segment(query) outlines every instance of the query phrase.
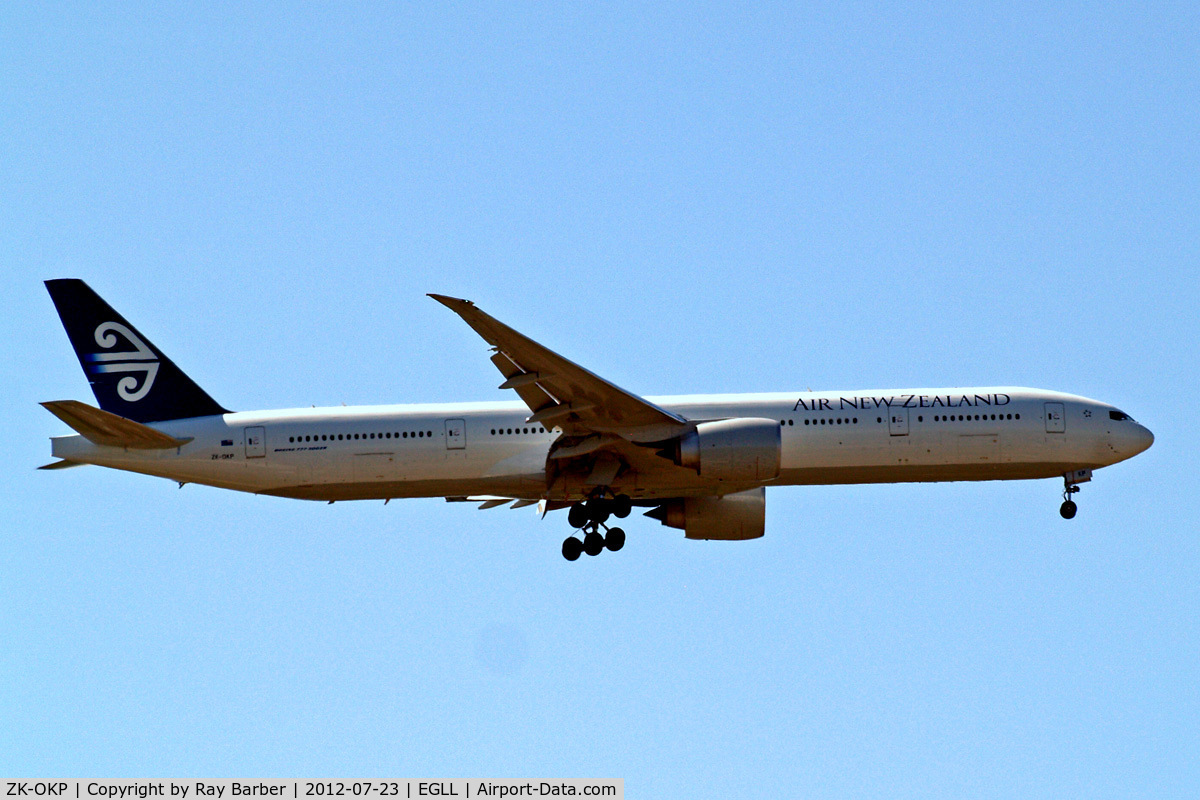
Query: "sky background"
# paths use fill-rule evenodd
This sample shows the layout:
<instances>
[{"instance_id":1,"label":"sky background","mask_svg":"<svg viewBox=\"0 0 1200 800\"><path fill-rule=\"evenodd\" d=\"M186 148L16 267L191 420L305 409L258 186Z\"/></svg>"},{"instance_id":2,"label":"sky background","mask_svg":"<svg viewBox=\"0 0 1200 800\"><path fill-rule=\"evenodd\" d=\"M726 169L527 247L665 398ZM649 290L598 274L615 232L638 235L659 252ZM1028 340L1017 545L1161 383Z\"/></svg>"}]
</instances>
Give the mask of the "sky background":
<instances>
[{"instance_id":1,"label":"sky background","mask_svg":"<svg viewBox=\"0 0 1200 800\"><path fill-rule=\"evenodd\" d=\"M622 777L629 797L1114 797L1193 797L1200 788L1200 563L1195 484L1200 213L1200 5L1180 4L662 4L7 4L0 11L0 332L7 343L0 397L8 454L0 523L0 774L22 777ZM505 399L483 341L425 292L456 294L620 385L643 394L1027 384L1113 402L1156 432L1155 447L1084 485L1076 520L1059 519L1061 481L771 489L765 538L743 543L693 542L647 518L630 518L625 550L567 564L559 553L566 519L425 500L323 504L245 495L90 467L47 474L50 436L68 433L37 401L92 398L41 280L83 277L220 402L233 409Z\"/></svg>"}]
</instances>

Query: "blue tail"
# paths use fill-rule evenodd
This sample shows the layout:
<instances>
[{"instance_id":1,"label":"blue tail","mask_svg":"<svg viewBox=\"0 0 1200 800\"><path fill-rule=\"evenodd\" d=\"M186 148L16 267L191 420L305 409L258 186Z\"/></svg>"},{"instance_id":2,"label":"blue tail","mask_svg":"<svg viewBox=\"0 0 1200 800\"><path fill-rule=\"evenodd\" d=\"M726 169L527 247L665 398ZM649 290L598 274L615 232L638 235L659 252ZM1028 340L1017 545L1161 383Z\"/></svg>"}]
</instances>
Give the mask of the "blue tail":
<instances>
[{"instance_id":1,"label":"blue tail","mask_svg":"<svg viewBox=\"0 0 1200 800\"><path fill-rule=\"evenodd\" d=\"M143 423L229 413L181 371L178 367L80 279L58 279L45 282L69 338L101 409L128 419Z\"/></svg>"}]
</instances>

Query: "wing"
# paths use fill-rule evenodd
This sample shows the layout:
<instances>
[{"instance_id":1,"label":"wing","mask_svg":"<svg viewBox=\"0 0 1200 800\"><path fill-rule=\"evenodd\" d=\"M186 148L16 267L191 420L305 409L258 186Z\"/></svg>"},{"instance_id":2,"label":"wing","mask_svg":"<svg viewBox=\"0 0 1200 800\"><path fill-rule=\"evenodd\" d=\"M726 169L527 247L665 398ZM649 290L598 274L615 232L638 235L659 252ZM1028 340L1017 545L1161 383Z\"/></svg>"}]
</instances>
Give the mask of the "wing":
<instances>
[{"instance_id":1,"label":"wing","mask_svg":"<svg viewBox=\"0 0 1200 800\"><path fill-rule=\"evenodd\" d=\"M657 442L677 437L689 427L687 420L615 385L512 329L480 310L470 301L434 294L428 295L454 311L496 351L491 359L506 379L499 388L515 390L532 412L527 421L562 428L564 434L578 442L569 456L585 455L622 440L633 442Z\"/></svg>"}]
</instances>

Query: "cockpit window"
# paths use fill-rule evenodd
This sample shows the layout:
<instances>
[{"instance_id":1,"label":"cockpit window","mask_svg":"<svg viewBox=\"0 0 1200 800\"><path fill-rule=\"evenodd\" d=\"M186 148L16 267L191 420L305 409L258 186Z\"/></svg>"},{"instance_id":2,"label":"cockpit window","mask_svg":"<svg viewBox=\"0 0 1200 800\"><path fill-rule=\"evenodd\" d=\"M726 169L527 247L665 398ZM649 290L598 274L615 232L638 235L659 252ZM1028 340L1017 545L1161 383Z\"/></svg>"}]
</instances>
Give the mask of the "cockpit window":
<instances>
[{"instance_id":1,"label":"cockpit window","mask_svg":"<svg viewBox=\"0 0 1200 800\"><path fill-rule=\"evenodd\" d=\"M1110 419L1117 421L1132 421L1132 418L1127 414L1118 410L1110 410L1109 413Z\"/></svg>"}]
</instances>

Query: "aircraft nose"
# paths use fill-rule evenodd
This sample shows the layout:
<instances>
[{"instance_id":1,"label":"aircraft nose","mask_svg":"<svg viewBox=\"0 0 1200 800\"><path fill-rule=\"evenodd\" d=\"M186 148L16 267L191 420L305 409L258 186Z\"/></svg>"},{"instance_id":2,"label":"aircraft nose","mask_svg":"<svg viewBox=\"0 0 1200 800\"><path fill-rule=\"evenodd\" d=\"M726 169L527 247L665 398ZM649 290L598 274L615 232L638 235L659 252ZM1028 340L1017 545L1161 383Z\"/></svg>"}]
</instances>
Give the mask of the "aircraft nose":
<instances>
[{"instance_id":1,"label":"aircraft nose","mask_svg":"<svg viewBox=\"0 0 1200 800\"><path fill-rule=\"evenodd\" d=\"M1155 438L1152 432L1147 428L1137 423L1132 439L1133 450L1135 455L1148 449L1153 443Z\"/></svg>"}]
</instances>

